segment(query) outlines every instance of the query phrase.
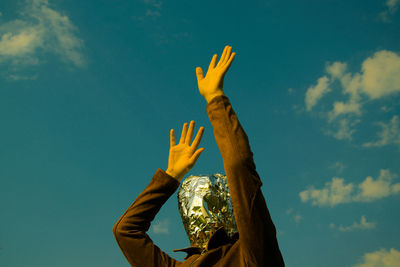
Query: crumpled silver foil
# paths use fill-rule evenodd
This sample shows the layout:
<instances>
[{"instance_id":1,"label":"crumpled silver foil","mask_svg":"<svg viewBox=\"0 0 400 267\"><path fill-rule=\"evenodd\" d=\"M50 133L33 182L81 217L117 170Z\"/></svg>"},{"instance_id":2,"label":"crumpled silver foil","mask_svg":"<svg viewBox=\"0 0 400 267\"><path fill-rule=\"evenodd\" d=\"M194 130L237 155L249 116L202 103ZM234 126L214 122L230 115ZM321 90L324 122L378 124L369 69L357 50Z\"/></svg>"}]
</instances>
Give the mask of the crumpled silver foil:
<instances>
[{"instance_id":1,"label":"crumpled silver foil","mask_svg":"<svg viewBox=\"0 0 400 267\"><path fill-rule=\"evenodd\" d=\"M188 176L183 182L177 194L178 198L178 206L184 227L189 238L191 245L205 249L210 238L215 231L222 225L227 234L231 237L237 230L233 210L232 200L230 196L227 179L225 175L219 174L211 174L213 175Z\"/></svg>"}]
</instances>

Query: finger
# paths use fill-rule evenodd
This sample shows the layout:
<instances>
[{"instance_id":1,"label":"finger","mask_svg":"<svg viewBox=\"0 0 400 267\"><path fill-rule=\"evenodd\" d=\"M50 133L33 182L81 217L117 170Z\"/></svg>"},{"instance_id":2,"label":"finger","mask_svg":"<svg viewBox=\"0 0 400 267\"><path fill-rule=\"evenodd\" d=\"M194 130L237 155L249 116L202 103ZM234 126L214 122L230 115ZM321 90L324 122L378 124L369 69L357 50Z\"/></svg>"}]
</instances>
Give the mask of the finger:
<instances>
[{"instance_id":1,"label":"finger","mask_svg":"<svg viewBox=\"0 0 400 267\"><path fill-rule=\"evenodd\" d=\"M174 136L174 131L172 128L170 131L170 147L174 146L176 145L175 134Z\"/></svg>"},{"instance_id":2,"label":"finger","mask_svg":"<svg viewBox=\"0 0 400 267\"><path fill-rule=\"evenodd\" d=\"M222 63L223 65L226 64L226 63L229 59L231 54L232 48L233 47L229 46L225 55L223 63Z\"/></svg>"},{"instance_id":3,"label":"finger","mask_svg":"<svg viewBox=\"0 0 400 267\"><path fill-rule=\"evenodd\" d=\"M189 129L185 139L185 143L188 145L190 145L191 140L193 135L194 127L195 122L192 120L190 123Z\"/></svg>"},{"instance_id":4,"label":"finger","mask_svg":"<svg viewBox=\"0 0 400 267\"><path fill-rule=\"evenodd\" d=\"M229 51L229 46L227 45L224 50L223 56L221 58L220 62L221 62L220 66L222 66L224 63L226 59L228 51Z\"/></svg>"},{"instance_id":5,"label":"finger","mask_svg":"<svg viewBox=\"0 0 400 267\"><path fill-rule=\"evenodd\" d=\"M190 160L192 163L193 164L195 163L201 154L204 150L204 148L201 148L199 149L194 153L190 159Z\"/></svg>"},{"instance_id":6,"label":"finger","mask_svg":"<svg viewBox=\"0 0 400 267\"><path fill-rule=\"evenodd\" d=\"M188 124L186 123L184 123L181 135L180 141L179 143L181 144L185 142L186 133L187 133Z\"/></svg>"},{"instance_id":7,"label":"finger","mask_svg":"<svg viewBox=\"0 0 400 267\"><path fill-rule=\"evenodd\" d=\"M223 68L223 72L226 72L228 70L232 63L235 57L236 53L235 52L233 53L232 54L230 58Z\"/></svg>"},{"instance_id":8,"label":"finger","mask_svg":"<svg viewBox=\"0 0 400 267\"><path fill-rule=\"evenodd\" d=\"M214 54L210 63L208 70L209 71L215 68L215 66L217 58L217 54Z\"/></svg>"},{"instance_id":9,"label":"finger","mask_svg":"<svg viewBox=\"0 0 400 267\"><path fill-rule=\"evenodd\" d=\"M197 67L196 70L196 74L198 81L203 79L204 77L203 72L201 68L202 67Z\"/></svg>"},{"instance_id":10,"label":"finger","mask_svg":"<svg viewBox=\"0 0 400 267\"><path fill-rule=\"evenodd\" d=\"M202 136L204 132L204 127L200 127L200 129L199 129L197 134L191 146L192 151L195 151L197 148L201 140Z\"/></svg>"},{"instance_id":11,"label":"finger","mask_svg":"<svg viewBox=\"0 0 400 267\"><path fill-rule=\"evenodd\" d=\"M223 60L227 49L227 45L224 49L220 59L217 65L218 66L222 65Z\"/></svg>"}]
</instances>

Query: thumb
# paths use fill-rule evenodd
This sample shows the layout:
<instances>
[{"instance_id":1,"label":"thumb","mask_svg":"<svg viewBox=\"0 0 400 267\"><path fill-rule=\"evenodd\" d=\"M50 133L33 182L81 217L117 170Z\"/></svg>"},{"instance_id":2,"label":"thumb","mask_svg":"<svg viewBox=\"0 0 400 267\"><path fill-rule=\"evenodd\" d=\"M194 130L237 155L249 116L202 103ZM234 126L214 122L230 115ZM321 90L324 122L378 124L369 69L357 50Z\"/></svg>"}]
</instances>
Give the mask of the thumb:
<instances>
[{"instance_id":1,"label":"thumb","mask_svg":"<svg viewBox=\"0 0 400 267\"><path fill-rule=\"evenodd\" d=\"M200 80L202 80L204 78L202 69L200 68L202 67L197 67L196 70L197 79Z\"/></svg>"}]
</instances>

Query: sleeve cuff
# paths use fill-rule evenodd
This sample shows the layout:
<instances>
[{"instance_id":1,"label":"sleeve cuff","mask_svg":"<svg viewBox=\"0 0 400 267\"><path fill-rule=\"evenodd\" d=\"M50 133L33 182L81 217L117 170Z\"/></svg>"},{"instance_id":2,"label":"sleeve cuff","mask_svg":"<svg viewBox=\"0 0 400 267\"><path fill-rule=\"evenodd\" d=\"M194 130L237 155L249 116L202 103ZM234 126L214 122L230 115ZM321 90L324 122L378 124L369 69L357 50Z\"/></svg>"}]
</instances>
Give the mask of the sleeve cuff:
<instances>
[{"instance_id":1,"label":"sleeve cuff","mask_svg":"<svg viewBox=\"0 0 400 267\"><path fill-rule=\"evenodd\" d=\"M213 110L220 109L222 104L222 107L224 107L230 102L229 98L225 95L219 95L215 97L207 104L206 109L207 113L210 114Z\"/></svg>"},{"instance_id":2,"label":"sleeve cuff","mask_svg":"<svg viewBox=\"0 0 400 267\"><path fill-rule=\"evenodd\" d=\"M218 95L213 98L212 99L207 105L207 106L212 105L215 103L213 102L218 102L224 100L224 99L228 99L228 97L224 94L222 95Z\"/></svg>"},{"instance_id":3,"label":"sleeve cuff","mask_svg":"<svg viewBox=\"0 0 400 267\"><path fill-rule=\"evenodd\" d=\"M158 168L155 174L153 179L160 183L164 184L165 187L169 188L173 191L174 191L179 187L180 183L180 182L176 180L176 179L169 175L162 169Z\"/></svg>"}]
</instances>

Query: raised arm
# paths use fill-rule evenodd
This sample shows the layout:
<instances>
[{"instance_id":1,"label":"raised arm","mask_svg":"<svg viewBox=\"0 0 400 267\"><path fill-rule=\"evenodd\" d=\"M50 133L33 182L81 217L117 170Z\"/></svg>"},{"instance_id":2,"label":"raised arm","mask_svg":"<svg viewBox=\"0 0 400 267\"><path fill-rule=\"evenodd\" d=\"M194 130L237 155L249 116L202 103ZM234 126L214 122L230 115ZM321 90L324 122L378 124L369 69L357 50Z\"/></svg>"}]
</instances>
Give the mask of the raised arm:
<instances>
[{"instance_id":1,"label":"raised arm","mask_svg":"<svg viewBox=\"0 0 400 267\"><path fill-rule=\"evenodd\" d=\"M199 90L208 103L207 106L207 112L214 131L215 138L221 153L232 199L235 218L239 234L239 242L243 256L250 266L285 266L278 246L276 236L276 230L271 218L261 190L262 183L256 169L253 159L253 154L250 148L248 138L241 125L236 114L233 109L228 98L224 93L222 87L224 76L231 64L236 53L231 53L231 47L226 46L219 62L215 67L216 55L214 55L210 64L206 77L204 78L201 68L196 68Z\"/></svg>"},{"instance_id":2,"label":"raised arm","mask_svg":"<svg viewBox=\"0 0 400 267\"><path fill-rule=\"evenodd\" d=\"M170 257L157 246L153 242L147 233L151 223L162 206L176 190L179 186L180 182L183 177L194 165L204 148L197 149L205 127L200 128L191 146L190 144L193 134L194 124L193 120L188 128L188 123L184 124L180 141L176 145L174 132L173 128L170 133L170 148L167 172L158 168L149 184L133 203L125 212L115 224L113 228L113 233L120 248L124 255L132 266L143 267L149 266L156 267L180 266L181 262Z\"/></svg>"},{"instance_id":3,"label":"raised arm","mask_svg":"<svg viewBox=\"0 0 400 267\"><path fill-rule=\"evenodd\" d=\"M179 186L179 182L161 169L158 169L148 185L125 212L115 224L113 228L113 233L118 244L121 250L131 266L137 267L170 266L179 266L180 262L170 257L157 246L153 242L147 233L154 218L162 206L175 191Z\"/></svg>"}]
</instances>

